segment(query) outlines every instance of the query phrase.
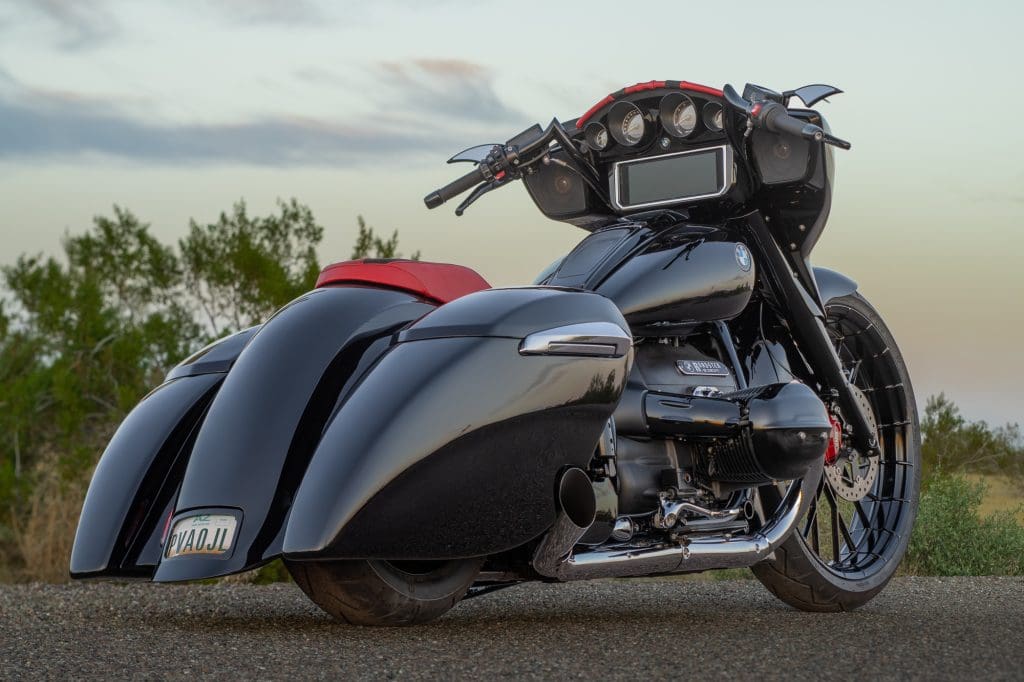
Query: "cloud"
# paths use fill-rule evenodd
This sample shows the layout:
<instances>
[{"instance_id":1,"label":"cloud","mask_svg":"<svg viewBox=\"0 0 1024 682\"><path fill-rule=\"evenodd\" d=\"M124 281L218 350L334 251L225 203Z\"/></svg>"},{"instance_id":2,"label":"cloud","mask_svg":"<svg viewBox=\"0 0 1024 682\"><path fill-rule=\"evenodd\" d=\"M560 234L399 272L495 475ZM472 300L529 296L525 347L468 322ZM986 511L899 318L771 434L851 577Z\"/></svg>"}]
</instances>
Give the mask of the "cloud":
<instances>
[{"instance_id":1,"label":"cloud","mask_svg":"<svg viewBox=\"0 0 1024 682\"><path fill-rule=\"evenodd\" d=\"M385 125L358 125L293 116L265 116L227 124L160 124L121 110L116 103L71 93L27 89L0 70L0 159L19 158L62 158L93 154L167 163L228 162L281 166L308 164L346 166L384 155L407 155L420 151L444 152L456 145L455 139L433 131L418 132L408 126L396 128Z\"/></svg>"},{"instance_id":2,"label":"cloud","mask_svg":"<svg viewBox=\"0 0 1024 682\"><path fill-rule=\"evenodd\" d=\"M495 91L493 75L485 67L472 62L456 59L432 59L425 58L402 62L384 62L380 64L381 80L387 87L384 93L393 108L485 123L522 123L526 118L524 114L504 103Z\"/></svg>"},{"instance_id":3,"label":"cloud","mask_svg":"<svg viewBox=\"0 0 1024 682\"><path fill-rule=\"evenodd\" d=\"M302 25L322 23L326 18L320 7L310 0L207 0L207 2L220 12L225 17L234 22L253 25L266 24L293 24Z\"/></svg>"},{"instance_id":4,"label":"cloud","mask_svg":"<svg viewBox=\"0 0 1024 682\"><path fill-rule=\"evenodd\" d=\"M107 42L120 33L120 26L107 9L103 0L14 0L14 6L42 16L58 29L60 34L59 47L71 50L83 49Z\"/></svg>"},{"instance_id":5,"label":"cloud","mask_svg":"<svg viewBox=\"0 0 1024 682\"><path fill-rule=\"evenodd\" d=\"M480 65L462 60L420 59L375 65L362 75L373 79L373 87L360 86L359 75L343 74L319 68L296 71L297 79L356 93L370 100L371 111L355 119L331 119L292 115L252 115L234 122L214 124L190 122L169 123L156 120L134 101L28 87L0 69L0 159L61 159L101 155L161 163L237 163L278 166L303 165L349 166L363 164L380 157L407 158L423 154L448 154L473 144L509 138L526 119L522 114L505 104L494 91L492 74Z\"/></svg>"}]
</instances>

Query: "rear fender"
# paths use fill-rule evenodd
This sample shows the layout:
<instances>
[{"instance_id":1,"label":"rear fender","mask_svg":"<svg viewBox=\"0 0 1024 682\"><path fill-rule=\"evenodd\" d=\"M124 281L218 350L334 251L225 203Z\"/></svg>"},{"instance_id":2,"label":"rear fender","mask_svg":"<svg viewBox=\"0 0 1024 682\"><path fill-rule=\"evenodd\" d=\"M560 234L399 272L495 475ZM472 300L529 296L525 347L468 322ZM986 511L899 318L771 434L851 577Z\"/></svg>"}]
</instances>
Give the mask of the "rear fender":
<instances>
[{"instance_id":1,"label":"rear fender","mask_svg":"<svg viewBox=\"0 0 1024 682\"><path fill-rule=\"evenodd\" d=\"M82 510L72 551L70 570L72 578L103 577L152 577L160 552L144 552L154 537L159 541L166 515L164 511L173 499L187 456L188 447L204 412L224 377L223 372L174 378L154 390L141 401L121 424L102 456L93 475Z\"/></svg>"},{"instance_id":2,"label":"rear fender","mask_svg":"<svg viewBox=\"0 0 1024 682\"><path fill-rule=\"evenodd\" d=\"M163 384L148 394L124 420L100 459L91 481L80 519L72 552L71 575L75 578L98 577L151 577L159 560L162 537L199 423L225 375L259 327L252 327L211 343L172 369Z\"/></svg>"},{"instance_id":3,"label":"rear fender","mask_svg":"<svg viewBox=\"0 0 1024 682\"><path fill-rule=\"evenodd\" d=\"M283 547L286 558L341 558L440 559L488 555L518 546L542 534L555 519L555 484L558 473L567 466L586 466L621 393L631 358L631 340L625 320L611 301L597 294L543 287L485 291L470 295L441 307L398 335L398 342L361 382L326 429L299 489L288 523ZM597 323L608 346L548 343L567 329Z\"/></svg>"},{"instance_id":4,"label":"rear fender","mask_svg":"<svg viewBox=\"0 0 1024 682\"><path fill-rule=\"evenodd\" d=\"M195 439L174 510L171 528L182 518L199 513L228 513L239 522L229 552L221 555L189 555L161 560L155 574L155 581L187 580L228 574L257 566L280 553L285 518L314 449L340 395L388 344L392 333L435 308L412 294L375 288L342 286L317 289L285 306L260 329L236 360L211 405Z\"/></svg>"}]
</instances>

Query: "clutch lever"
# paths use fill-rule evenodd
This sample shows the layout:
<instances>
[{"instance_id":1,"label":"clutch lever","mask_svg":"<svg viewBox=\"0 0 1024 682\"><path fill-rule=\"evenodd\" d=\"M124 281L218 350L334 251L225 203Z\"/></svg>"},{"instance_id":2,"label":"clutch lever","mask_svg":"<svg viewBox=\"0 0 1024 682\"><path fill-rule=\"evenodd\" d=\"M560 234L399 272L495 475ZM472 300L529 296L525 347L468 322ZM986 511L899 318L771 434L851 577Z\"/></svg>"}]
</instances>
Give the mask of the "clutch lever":
<instances>
[{"instance_id":1,"label":"clutch lever","mask_svg":"<svg viewBox=\"0 0 1024 682\"><path fill-rule=\"evenodd\" d=\"M497 182L488 182L482 183L475 188L466 199L461 202L454 212L456 216L461 217L467 208L485 194L508 183L508 179L504 179Z\"/></svg>"},{"instance_id":2,"label":"clutch lever","mask_svg":"<svg viewBox=\"0 0 1024 682\"><path fill-rule=\"evenodd\" d=\"M730 84L726 84L722 90L724 98L731 106L749 115L752 113L753 104L741 96Z\"/></svg>"}]
</instances>

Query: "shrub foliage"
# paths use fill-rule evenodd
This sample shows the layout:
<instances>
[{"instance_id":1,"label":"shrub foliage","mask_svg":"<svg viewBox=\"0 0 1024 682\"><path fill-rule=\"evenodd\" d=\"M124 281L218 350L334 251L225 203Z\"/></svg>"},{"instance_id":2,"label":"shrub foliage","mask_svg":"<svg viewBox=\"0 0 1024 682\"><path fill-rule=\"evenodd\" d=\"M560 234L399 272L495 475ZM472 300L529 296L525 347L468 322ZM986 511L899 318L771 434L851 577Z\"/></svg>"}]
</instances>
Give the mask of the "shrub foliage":
<instances>
[{"instance_id":1,"label":"shrub foliage","mask_svg":"<svg viewBox=\"0 0 1024 682\"><path fill-rule=\"evenodd\" d=\"M999 511L984 517L978 512L986 489L984 483L973 483L961 475L943 474L934 478L922 497L915 529L911 537L905 570L920 575L964 576L969 575L1024 575L1024 529L1011 511Z\"/></svg>"}]
</instances>

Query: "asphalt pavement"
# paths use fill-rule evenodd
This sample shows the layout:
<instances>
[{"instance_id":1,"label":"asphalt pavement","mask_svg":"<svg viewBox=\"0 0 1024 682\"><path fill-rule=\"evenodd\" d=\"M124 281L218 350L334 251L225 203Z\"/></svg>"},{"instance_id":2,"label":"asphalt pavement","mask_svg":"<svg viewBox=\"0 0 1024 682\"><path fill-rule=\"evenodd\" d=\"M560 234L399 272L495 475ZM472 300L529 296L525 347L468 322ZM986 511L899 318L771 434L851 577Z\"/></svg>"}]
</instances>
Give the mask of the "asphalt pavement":
<instances>
[{"instance_id":1,"label":"asphalt pavement","mask_svg":"<svg viewBox=\"0 0 1024 682\"><path fill-rule=\"evenodd\" d=\"M1024 578L899 578L867 606L850 614L805 614L777 602L757 581L697 581L662 579L520 586L465 601L436 623L415 628L379 629L338 625L312 605L294 585L211 585L93 584L0 586L0 678L206 679L467 679L490 678L541 679L575 678L596 679L879 679L1024 679Z\"/></svg>"}]
</instances>

